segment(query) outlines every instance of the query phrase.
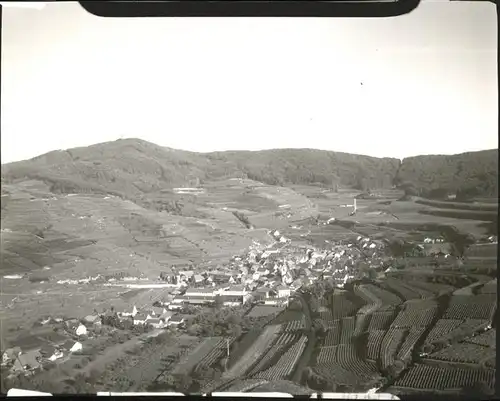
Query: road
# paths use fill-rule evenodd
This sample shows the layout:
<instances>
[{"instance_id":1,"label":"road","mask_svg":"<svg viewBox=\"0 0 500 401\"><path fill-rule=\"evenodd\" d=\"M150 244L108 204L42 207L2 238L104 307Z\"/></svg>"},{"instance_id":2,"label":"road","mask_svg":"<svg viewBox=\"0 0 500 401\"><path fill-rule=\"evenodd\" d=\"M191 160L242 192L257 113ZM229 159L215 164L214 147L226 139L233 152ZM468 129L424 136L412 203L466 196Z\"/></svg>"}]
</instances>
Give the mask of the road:
<instances>
[{"instance_id":1,"label":"road","mask_svg":"<svg viewBox=\"0 0 500 401\"><path fill-rule=\"evenodd\" d=\"M314 329L313 330L312 317L310 307L303 295L297 292L293 296L298 298L302 304L302 308L305 318L306 329L308 338L307 346L305 348L296 368L291 380L299 384L301 381L304 369L306 368L308 364L314 348L316 341L316 335Z\"/></svg>"}]
</instances>

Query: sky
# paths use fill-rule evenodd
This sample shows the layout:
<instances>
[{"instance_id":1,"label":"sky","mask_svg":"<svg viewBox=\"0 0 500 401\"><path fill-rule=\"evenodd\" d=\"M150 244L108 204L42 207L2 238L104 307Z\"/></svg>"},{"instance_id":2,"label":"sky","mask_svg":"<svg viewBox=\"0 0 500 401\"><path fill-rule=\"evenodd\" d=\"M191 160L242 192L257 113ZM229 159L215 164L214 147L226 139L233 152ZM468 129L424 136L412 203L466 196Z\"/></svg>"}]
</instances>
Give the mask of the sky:
<instances>
[{"instance_id":1,"label":"sky","mask_svg":"<svg viewBox=\"0 0 500 401\"><path fill-rule=\"evenodd\" d=\"M53 3L37 9L4 7L2 26L1 163L31 158L47 152L131 137L139 138L167 147L204 152L220 150L255 150L275 148L314 148L382 157L402 158L422 154L451 154L498 147L497 19L494 3L486 2L446 2L428 0L408 15L390 18L185 18L107 19L88 14L78 3Z\"/></svg>"}]
</instances>

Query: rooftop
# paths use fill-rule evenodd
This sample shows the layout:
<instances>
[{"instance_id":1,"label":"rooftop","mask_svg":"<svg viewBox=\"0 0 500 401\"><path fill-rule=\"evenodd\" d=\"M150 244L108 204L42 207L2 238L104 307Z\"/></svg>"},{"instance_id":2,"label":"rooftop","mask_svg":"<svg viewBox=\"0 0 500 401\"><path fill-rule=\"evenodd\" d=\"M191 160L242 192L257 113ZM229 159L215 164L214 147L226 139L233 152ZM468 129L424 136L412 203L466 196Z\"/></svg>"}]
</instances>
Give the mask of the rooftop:
<instances>
[{"instance_id":1,"label":"rooftop","mask_svg":"<svg viewBox=\"0 0 500 401\"><path fill-rule=\"evenodd\" d=\"M69 349L73 347L76 342L77 341L72 340L68 340L66 341L62 344L62 348L67 349Z\"/></svg>"},{"instance_id":2,"label":"rooftop","mask_svg":"<svg viewBox=\"0 0 500 401\"><path fill-rule=\"evenodd\" d=\"M229 287L230 288L226 291L245 291L245 286L243 285L236 285Z\"/></svg>"},{"instance_id":3,"label":"rooftop","mask_svg":"<svg viewBox=\"0 0 500 401\"><path fill-rule=\"evenodd\" d=\"M185 293L199 294L212 293L213 293L214 289L212 288L188 288Z\"/></svg>"}]
</instances>

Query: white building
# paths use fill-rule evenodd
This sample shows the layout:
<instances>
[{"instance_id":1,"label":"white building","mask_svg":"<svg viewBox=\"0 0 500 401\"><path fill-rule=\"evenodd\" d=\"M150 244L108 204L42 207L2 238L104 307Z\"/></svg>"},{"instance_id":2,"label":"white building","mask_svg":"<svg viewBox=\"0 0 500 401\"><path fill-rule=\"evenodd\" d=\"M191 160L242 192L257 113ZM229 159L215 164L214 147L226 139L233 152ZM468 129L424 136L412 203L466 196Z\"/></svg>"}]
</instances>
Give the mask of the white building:
<instances>
[{"instance_id":1,"label":"white building","mask_svg":"<svg viewBox=\"0 0 500 401\"><path fill-rule=\"evenodd\" d=\"M133 321L134 325L143 325L147 322L146 321L152 318L149 314L139 313L134 316Z\"/></svg>"},{"instance_id":2,"label":"white building","mask_svg":"<svg viewBox=\"0 0 500 401\"><path fill-rule=\"evenodd\" d=\"M291 289L285 286L279 285L276 289L278 296L278 298L286 298L290 296L291 294Z\"/></svg>"},{"instance_id":3,"label":"white building","mask_svg":"<svg viewBox=\"0 0 500 401\"><path fill-rule=\"evenodd\" d=\"M209 288L188 288L183 296L188 297L193 296L198 297L213 297L217 296L213 289Z\"/></svg>"},{"instance_id":4,"label":"white building","mask_svg":"<svg viewBox=\"0 0 500 401\"><path fill-rule=\"evenodd\" d=\"M164 307L152 307L150 311L150 315L154 317L158 317L167 312L167 309Z\"/></svg>"},{"instance_id":5,"label":"white building","mask_svg":"<svg viewBox=\"0 0 500 401\"><path fill-rule=\"evenodd\" d=\"M63 352L59 351L61 350L57 350L48 358L50 361L54 361L63 357Z\"/></svg>"},{"instance_id":6,"label":"white building","mask_svg":"<svg viewBox=\"0 0 500 401\"><path fill-rule=\"evenodd\" d=\"M169 324L169 326L178 326L184 323L185 323L185 319L182 317L178 316L174 316L170 319Z\"/></svg>"},{"instance_id":7,"label":"white building","mask_svg":"<svg viewBox=\"0 0 500 401\"><path fill-rule=\"evenodd\" d=\"M80 351L84 348L83 347L81 343L77 341L73 341L69 340L63 344L62 348L66 350L71 353L75 352Z\"/></svg>"},{"instance_id":8,"label":"white building","mask_svg":"<svg viewBox=\"0 0 500 401\"><path fill-rule=\"evenodd\" d=\"M88 334L87 333L87 328L82 324L80 324L76 329L75 333L79 336Z\"/></svg>"},{"instance_id":9,"label":"white building","mask_svg":"<svg viewBox=\"0 0 500 401\"><path fill-rule=\"evenodd\" d=\"M244 296L248 295L249 291L242 285L238 286L232 286L227 289L220 292L220 295L237 296Z\"/></svg>"},{"instance_id":10,"label":"white building","mask_svg":"<svg viewBox=\"0 0 500 401\"><path fill-rule=\"evenodd\" d=\"M150 324L155 328L163 328L165 325L165 323L163 319L159 318L152 318L147 320L147 323Z\"/></svg>"},{"instance_id":11,"label":"white building","mask_svg":"<svg viewBox=\"0 0 500 401\"><path fill-rule=\"evenodd\" d=\"M121 316L125 317L130 316L134 317L138 312L138 311L135 305L134 304L132 312L123 312L122 311Z\"/></svg>"}]
</instances>

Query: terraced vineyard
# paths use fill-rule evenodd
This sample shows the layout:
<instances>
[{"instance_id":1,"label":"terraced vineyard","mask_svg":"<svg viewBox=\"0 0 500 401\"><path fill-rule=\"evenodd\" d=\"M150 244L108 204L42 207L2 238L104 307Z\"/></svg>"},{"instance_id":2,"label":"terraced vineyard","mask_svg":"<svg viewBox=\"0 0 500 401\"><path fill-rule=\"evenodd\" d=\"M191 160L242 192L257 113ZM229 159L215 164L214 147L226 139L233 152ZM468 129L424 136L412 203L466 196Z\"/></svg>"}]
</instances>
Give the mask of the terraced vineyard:
<instances>
[{"instance_id":1,"label":"terraced vineyard","mask_svg":"<svg viewBox=\"0 0 500 401\"><path fill-rule=\"evenodd\" d=\"M430 344L436 341L440 340L445 336L452 332L456 329L463 323L463 319L439 319L434 326L430 331L425 340L425 344Z\"/></svg>"},{"instance_id":2,"label":"terraced vineyard","mask_svg":"<svg viewBox=\"0 0 500 401\"><path fill-rule=\"evenodd\" d=\"M341 366L347 370L354 373L360 377L369 378L373 377L374 375L378 375L378 370L375 364L364 360L360 359L354 345L350 344L340 344L338 348L336 356L336 360L339 364Z\"/></svg>"},{"instance_id":3,"label":"terraced vineyard","mask_svg":"<svg viewBox=\"0 0 500 401\"><path fill-rule=\"evenodd\" d=\"M316 363L317 365L321 365L328 364L336 359L336 355L338 348L337 346L323 346L325 347L320 347L320 350L316 359Z\"/></svg>"},{"instance_id":4,"label":"terraced vineyard","mask_svg":"<svg viewBox=\"0 0 500 401\"><path fill-rule=\"evenodd\" d=\"M321 321L322 320L325 321L326 325L327 327L331 321L334 320L332 312L329 310L323 310L319 312Z\"/></svg>"},{"instance_id":5,"label":"terraced vineyard","mask_svg":"<svg viewBox=\"0 0 500 401\"><path fill-rule=\"evenodd\" d=\"M280 335L274 344L264 356L250 372L248 376L252 376L267 368L266 367L271 363L271 361L283 353L296 338L297 337L294 333L285 332L284 334Z\"/></svg>"},{"instance_id":6,"label":"terraced vineyard","mask_svg":"<svg viewBox=\"0 0 500 401\"><path fill-rule=\"evenodd\" d=\"M331 300L331 306L332 316L333 320L334 320L354 315L358 308L353 302L348 299L345 293L340 292L340 293L337 292L332 295Z\"/></svg>"},{"instance_id":7,"label":"terraced vineyard","mask_svg":"<svg viewBox=\"0 0 500 401\"><path fill-rule=\"evenodd\" d=\"M223 357L227 354L227 347L232 345L236 339L233 337L228 338L221 338L213 347L201 360L197 365L194 370L197 373L201 375L210 367L212 366Z\"/></svg>"},{"instance_id":8,"label":"terraced vineyard","mask_svg":"<svg viewBox=\"0 0 500 401\"><path fill-rule=\"evenodd\" d=\"M337 385L358 385L364 381L365 379L357 376L353 373L332 362L332 363L315 366L312 370L313 373L318 376L330 383Z\"/></svg>"},{"instance_id":9,"label":"terraced vineyard","mask_svg":"<svg viewBox=\"0 0 500 401\"><path fill-rule=\"evenodd\" d=\"M210 360L213 355L215 350L216 355L219 351L223 352L223 348L225 345L226 340L221 337L208 337L203 340L197 347L178 363L172 373L179 375L189 375L192 370L199 364L203 362L208 356Z\"/></svg>"},{"instance_id":10,"label":"terraced vineyard","mask_svg":"<svg viewBox=\"0 0 500 401\"><path fill-rule=\"evenodd\" d=\"M355 322L355 317L346 317L342 319L341 325L341 329L340 344L346 344L350 342L354 334Z\"/></svg>"},{"instance_id":11,"label":"terraced vineyard","mask_svg":"<svg viewBox=\"0 0 500 401\"><path fill-rule=\"evenodd\" d=\"M376 361L379 357L381 344L386 332L385 330L373 330L368 333L367 346L367 358L371 360Z\"/></svg>"},{"instance_id":12,"label":"terraced vineyard","mask_svg":"<svg viewBox=\"0 0 500 401\"><path fill-rule=\"evenodd\" d=\"M425 302L418 302L406 304L404 309L399 313L391 325L392 328L428 327L431 324L437 312L437 303L435 302L423 301Z\"/></svg>"},{"instance_id":13,"label":"terraced vineyard","mask_svg":"<svg viewBox=\"0 0 500 401\"><path fill-rule=\"evenodd\" d=\"M383 339L381 344L379 357L380 359L382 369L386 369L390 366L394 364L396 355L397 355L407 333L407 329L396 329L390 328L386 333Z\"/></svg>"},{"instance_id":14,"label":"terraced vineyard","mask_svg":"<svg viewBox=\"0 0 500 401\"><path fill-rule=\"evenodd\" d=\"M341 324L340 320L335 320L332 325L327 331L327 333L324 341L324 345L327 346L334 346L339 344L340 343L341 333Z\"/></svg>"},{"instance_id":15,"label":"terraced vineyard","mask_svg":"<svg viewBox=\"0 0 500 401\"><path fill-rule=\"evenodd\" d=\"M245 374L259 359L268 349L276 339L277 336L281 328L281 325L269 325L264 330L261 335L257 338L244 354L229 370L224 373L223 378L234 378L239 377Z\"/></svg>"},{"instance_id":16,"label":"terraced vineyard","mask_svg":"<svg viewBox=\"0 0 500 401\"><path fill-rule=\"evenodd\" d=\"M425 332L426 328L424 327L415 327L410 329L397 355L397 359L404 360L411 360L411 354L415 346L415 345Z\"/></svg>"},{"instance_id":17,"label":"terraced vineyard","mask_svg":"<svg viewBox=\"0 0 500 401\"><path fill-rule=\"evenodd\" d=\"M432 392L443 390L455 390L463 387L472 385L478 382L485 382L493 388L495 380L495 370L489 370L470 369L454 368L443 368L427 365L417 364L406 372L403 377L398 379L394 384L395 387L419 390L428 390Z\"/></svg>"},{"instance_id":18,"label":"terraced vineyard","mask_svg":"<svg viewBox=\"0 0 500 401\"><path fill-rule=\"evenodd\" d=\"M442 318L449 319L481 319L488 320L492 318L496 305L496 294L478 294L480 295L473 296L459 295L451 297L448 308Z\"/></svg>"},{"instance_id":19,"label":"terraced vineyard","mask_svg":"<svg viewBox=\"0 0 500 401\"><path fill-rule=\"evenodd\" d=\"M342 344L334 347L322 347L318 356L316 365L312 369L313 372L329 382L337 384L355 385L379 376L375 363L369 361L365 361L360 358L353 344Z\"/></svg>"},{"instance_id":20,"label":"terraced vineyard","mask_svg":"<svg viewBox=\"0 0 500 401\"><path fill-rule=\"evenodd\" d=\"M388 328L393 320L395 313L393 309L388 311L384 311L376 312L372 314L368 329L369 332L376 330L384 330Z\"/></svg>"},{"instance_id":21,"label":"terraced vineyard","mask_svg":"<svg viewBox=\"0 0 500 401\"><path fill-rule=\"evenodd\" d=\"M257 374L254 378L258 378L270 380L280 380L288 378L292 373L294 368L303 352L306 345L307 340L307 336L303 335L283 354L276 364L265 370Z\"/></svg>"},{"instance_id":22,"label":"terraced vineyard","mask_svg":"<svg viewBox=\"0 0 500 401\"><path fill-rule=\"evenodd\" d=\"M467 363L478 364L487 359L491 358L492 354L492 350L490 348L480 345L463 342L449 346L437 352L428 355L427 359L439 360L449 362Z\"/></svg>"},{"instance_id":23,"label":"terraced vineyard","mask_svg":"<svg viewBox=\"0 0 500 401\"><path fill-rule=\"evenodd\" d=\"M294 331L301 330L306 328L305 323L305 319L303 316L302 319L298 320L293 320L288 322L283 325L283 329L282 330L287 332L290 331Z\"/></svg>"}]
</instances>

